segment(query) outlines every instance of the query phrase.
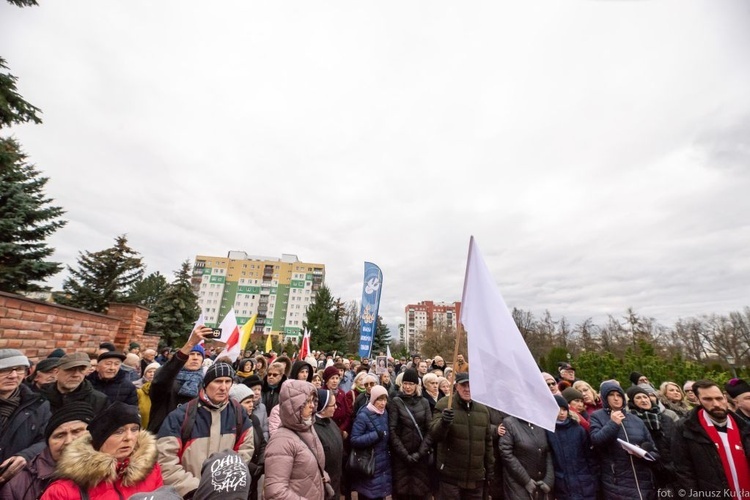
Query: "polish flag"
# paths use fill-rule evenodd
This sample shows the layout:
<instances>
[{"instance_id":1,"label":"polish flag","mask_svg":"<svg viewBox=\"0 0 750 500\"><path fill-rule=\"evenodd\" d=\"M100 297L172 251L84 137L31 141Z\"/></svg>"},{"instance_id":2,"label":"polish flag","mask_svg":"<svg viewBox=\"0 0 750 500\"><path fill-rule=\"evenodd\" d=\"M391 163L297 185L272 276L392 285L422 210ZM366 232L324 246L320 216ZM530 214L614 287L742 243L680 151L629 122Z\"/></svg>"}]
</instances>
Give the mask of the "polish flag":
<instances>
[{"instance_id":1,"label":"polish flag","mask_svg":"<svg viewBox=\"0 0 750 500\"><path fill-rule=\"evenodd\" d=\"M233 362L240 355L240 330L237 323L234 309L232 308L221 322L220 327L222 331L221 338L217 340L226 344L223 355L228 355Z\"/></svg>"},{"instance_id":2,"label":"polish flag","mask_svg":"<svg viewBox=\"0 0 750 500\"><path fill-rule=\"evenodd\" d=\"M299 360L305 360L310 353L310 331L306 329L304 333L298 357Z\"/></svg>"}]
</instances>

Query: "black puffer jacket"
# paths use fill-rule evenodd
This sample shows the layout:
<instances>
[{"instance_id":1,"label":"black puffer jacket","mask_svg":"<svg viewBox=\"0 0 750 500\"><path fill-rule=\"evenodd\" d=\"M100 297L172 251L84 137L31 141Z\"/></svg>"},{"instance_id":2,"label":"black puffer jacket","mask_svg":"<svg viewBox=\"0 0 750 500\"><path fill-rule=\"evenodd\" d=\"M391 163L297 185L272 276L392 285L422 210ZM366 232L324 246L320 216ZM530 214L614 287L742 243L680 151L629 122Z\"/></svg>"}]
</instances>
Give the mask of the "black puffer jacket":
<instances>
[{"instance_id":1,"label":"black puffer jacket","mask_svg":"<svg viewBox=\"0 0 750 500\"><path fill-rule=\"evenodd\" d=\"M697 413L702 408L698 407L690 411L686 417L677 423L671 445L671 453L677 477L677 481L680 488L690 491L712 492L705 497L723 498L729 487L720 457L715 445L700 424ZM733 422L739 426L743 447L746 456L750 462L750 427L734 414L730 412Z\"/></svg>"},{"instance_id":2,"label":"black puffer jacket","mask_svg":"<svg viewBox=\"0 0 750 500\"><path fill-rule=\"evenodd\" d=\"M447 406L448 398L443 398L437 402L430 427L430 436L438 443L437 450L436 465L440 475L440 480L464 488L477 488L484 479L492 479L494 460L490 430L489 412L485 406L474 401L464 402L454 393L452 404L455 413L453 422L446 426L442 421L442 412Z\"/></svg>"},{"instance_id":3,"label":"black puffer jacket","mask_svg":"<svg viewBox=\"0 0 750 500\"><path fill-rule=\"evenodd\" d=\"M261 402L265 405L267 413L270 417L273 407L279 403L279 395L283 382L287 380L286 376L282 374L281 380L277 386L273 387L268 384L267 377L264 377L261 393Z\"/></svg>"},{"instance_id":4,"label":"black puffer jacket","mask_svg":"<svg viewBox=\"0 0 750 500\"><path fill-rule=\"evenodd\" d=\"M393 466L393 487L395 495L401 495L420 496L429 491L430 485L428 473L428 459L427 454L432 451L431 439L428 434L431 414L428 402L423 398L417 395L408 396L400 392L389 404L389 427ZM418 462L413 464L408 461L408 456L414 453L420 453L420 458ZM407 407L419 428L419 432L408 412Z\"/></svg>"},{"instance_id":5,"label":"black puffer jacket","mask_svg":"<svg viewBox=\"0 0 750 500\"><path fill-rule=\"evenodd\" d=\"M554 485L554 469L552 457L547 441L546 431L542 428L514 417L507 417L503 422L507 432L499 440L500 455L503 461L504 468L503 481L505 498L524 498L529 494L525 488L529 480L542 481L552 489Z\"/></svg>"}]
</instances>

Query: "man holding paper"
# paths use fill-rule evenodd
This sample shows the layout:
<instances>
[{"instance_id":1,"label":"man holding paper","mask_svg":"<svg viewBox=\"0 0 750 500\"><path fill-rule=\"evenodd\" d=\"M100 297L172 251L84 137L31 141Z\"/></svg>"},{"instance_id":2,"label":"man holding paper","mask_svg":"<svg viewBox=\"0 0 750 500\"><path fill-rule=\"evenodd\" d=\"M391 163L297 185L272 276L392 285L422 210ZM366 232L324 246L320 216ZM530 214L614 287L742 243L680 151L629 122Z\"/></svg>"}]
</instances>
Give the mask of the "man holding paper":
<instances>
[{"instance_id":1,"label":"man holding paper","mask_svg":"<svg viewBox=\"0 0 750 500\"><path fill-rule=\"evenodd\" d=\"M656 490L654 476L648 461L625 450L619 440L649 450L654 450L655 446L648 430L642 420L636 416L626 413L625 406L625 393L615 381L606 381L601 384L600 392L604 408L593 412L590 422L590 435L592 443L599 456L601 469L601 485L605 499L629 499L642 500L656 498Z\"/></svg>"}]
</instances>

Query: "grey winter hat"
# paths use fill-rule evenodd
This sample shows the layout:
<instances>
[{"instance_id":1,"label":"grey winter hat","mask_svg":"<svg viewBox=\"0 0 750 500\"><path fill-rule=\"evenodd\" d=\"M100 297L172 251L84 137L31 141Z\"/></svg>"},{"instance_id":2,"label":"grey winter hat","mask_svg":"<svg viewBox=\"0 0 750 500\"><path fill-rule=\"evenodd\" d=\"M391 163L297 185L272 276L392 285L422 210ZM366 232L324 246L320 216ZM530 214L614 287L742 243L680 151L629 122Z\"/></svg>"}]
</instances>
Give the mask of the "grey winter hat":
<instances>
[{"instance_id":1,"label":"grey winter hat","mask_svg":"<svg viewBox=\"0 0 750 500\"><path fill-rule=\"evenodd\" d=\"M229 450L215 453L203 462L200 481L199 485L193 498L204 500L247 500L251 485L251 478L247 466L236 452Z\"/></svg>"},{"instance_id":2,"label":"grey winter hat","mask_svg":"<svg viewBox=\"0 0 750 500\"><path fill-rule=\"evenodd\" d=\"M239 404L246 399L254 396L254 391L250 388L245 385L241 384L234 384L230 389L229 394L230 398Z\"/></svg>"},{"instance_id":3,"label":"grey winter hat","mask_svg":"<svg viewBox=\"0 0 750 500\"><path fill-rule=\"evenodd\" d=\"M0 349L0 370L6 369L18 366L24 366L28 368L30 365L28 358L20 351L16 349Z\"/></svg>"}]
</instances>

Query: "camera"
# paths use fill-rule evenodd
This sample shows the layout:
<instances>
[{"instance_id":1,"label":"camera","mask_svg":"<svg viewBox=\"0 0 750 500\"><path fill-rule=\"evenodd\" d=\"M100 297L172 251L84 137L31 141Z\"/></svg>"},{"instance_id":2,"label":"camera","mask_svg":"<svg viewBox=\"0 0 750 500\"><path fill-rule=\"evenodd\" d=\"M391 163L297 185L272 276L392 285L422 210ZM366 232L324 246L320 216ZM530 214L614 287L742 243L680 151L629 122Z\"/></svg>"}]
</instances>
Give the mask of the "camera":
<instances>
[{"instance_id":1,"label":"camera","mask_svg":"<svg viewBox=\"0 0 750 500\"><path fill-rule=\"evenodd\" d=\"M222 329L220 328L212 328L211 337L211 338L216 339L222 338L221 337L222 333Z\"/></svg>"}]
</instances>

